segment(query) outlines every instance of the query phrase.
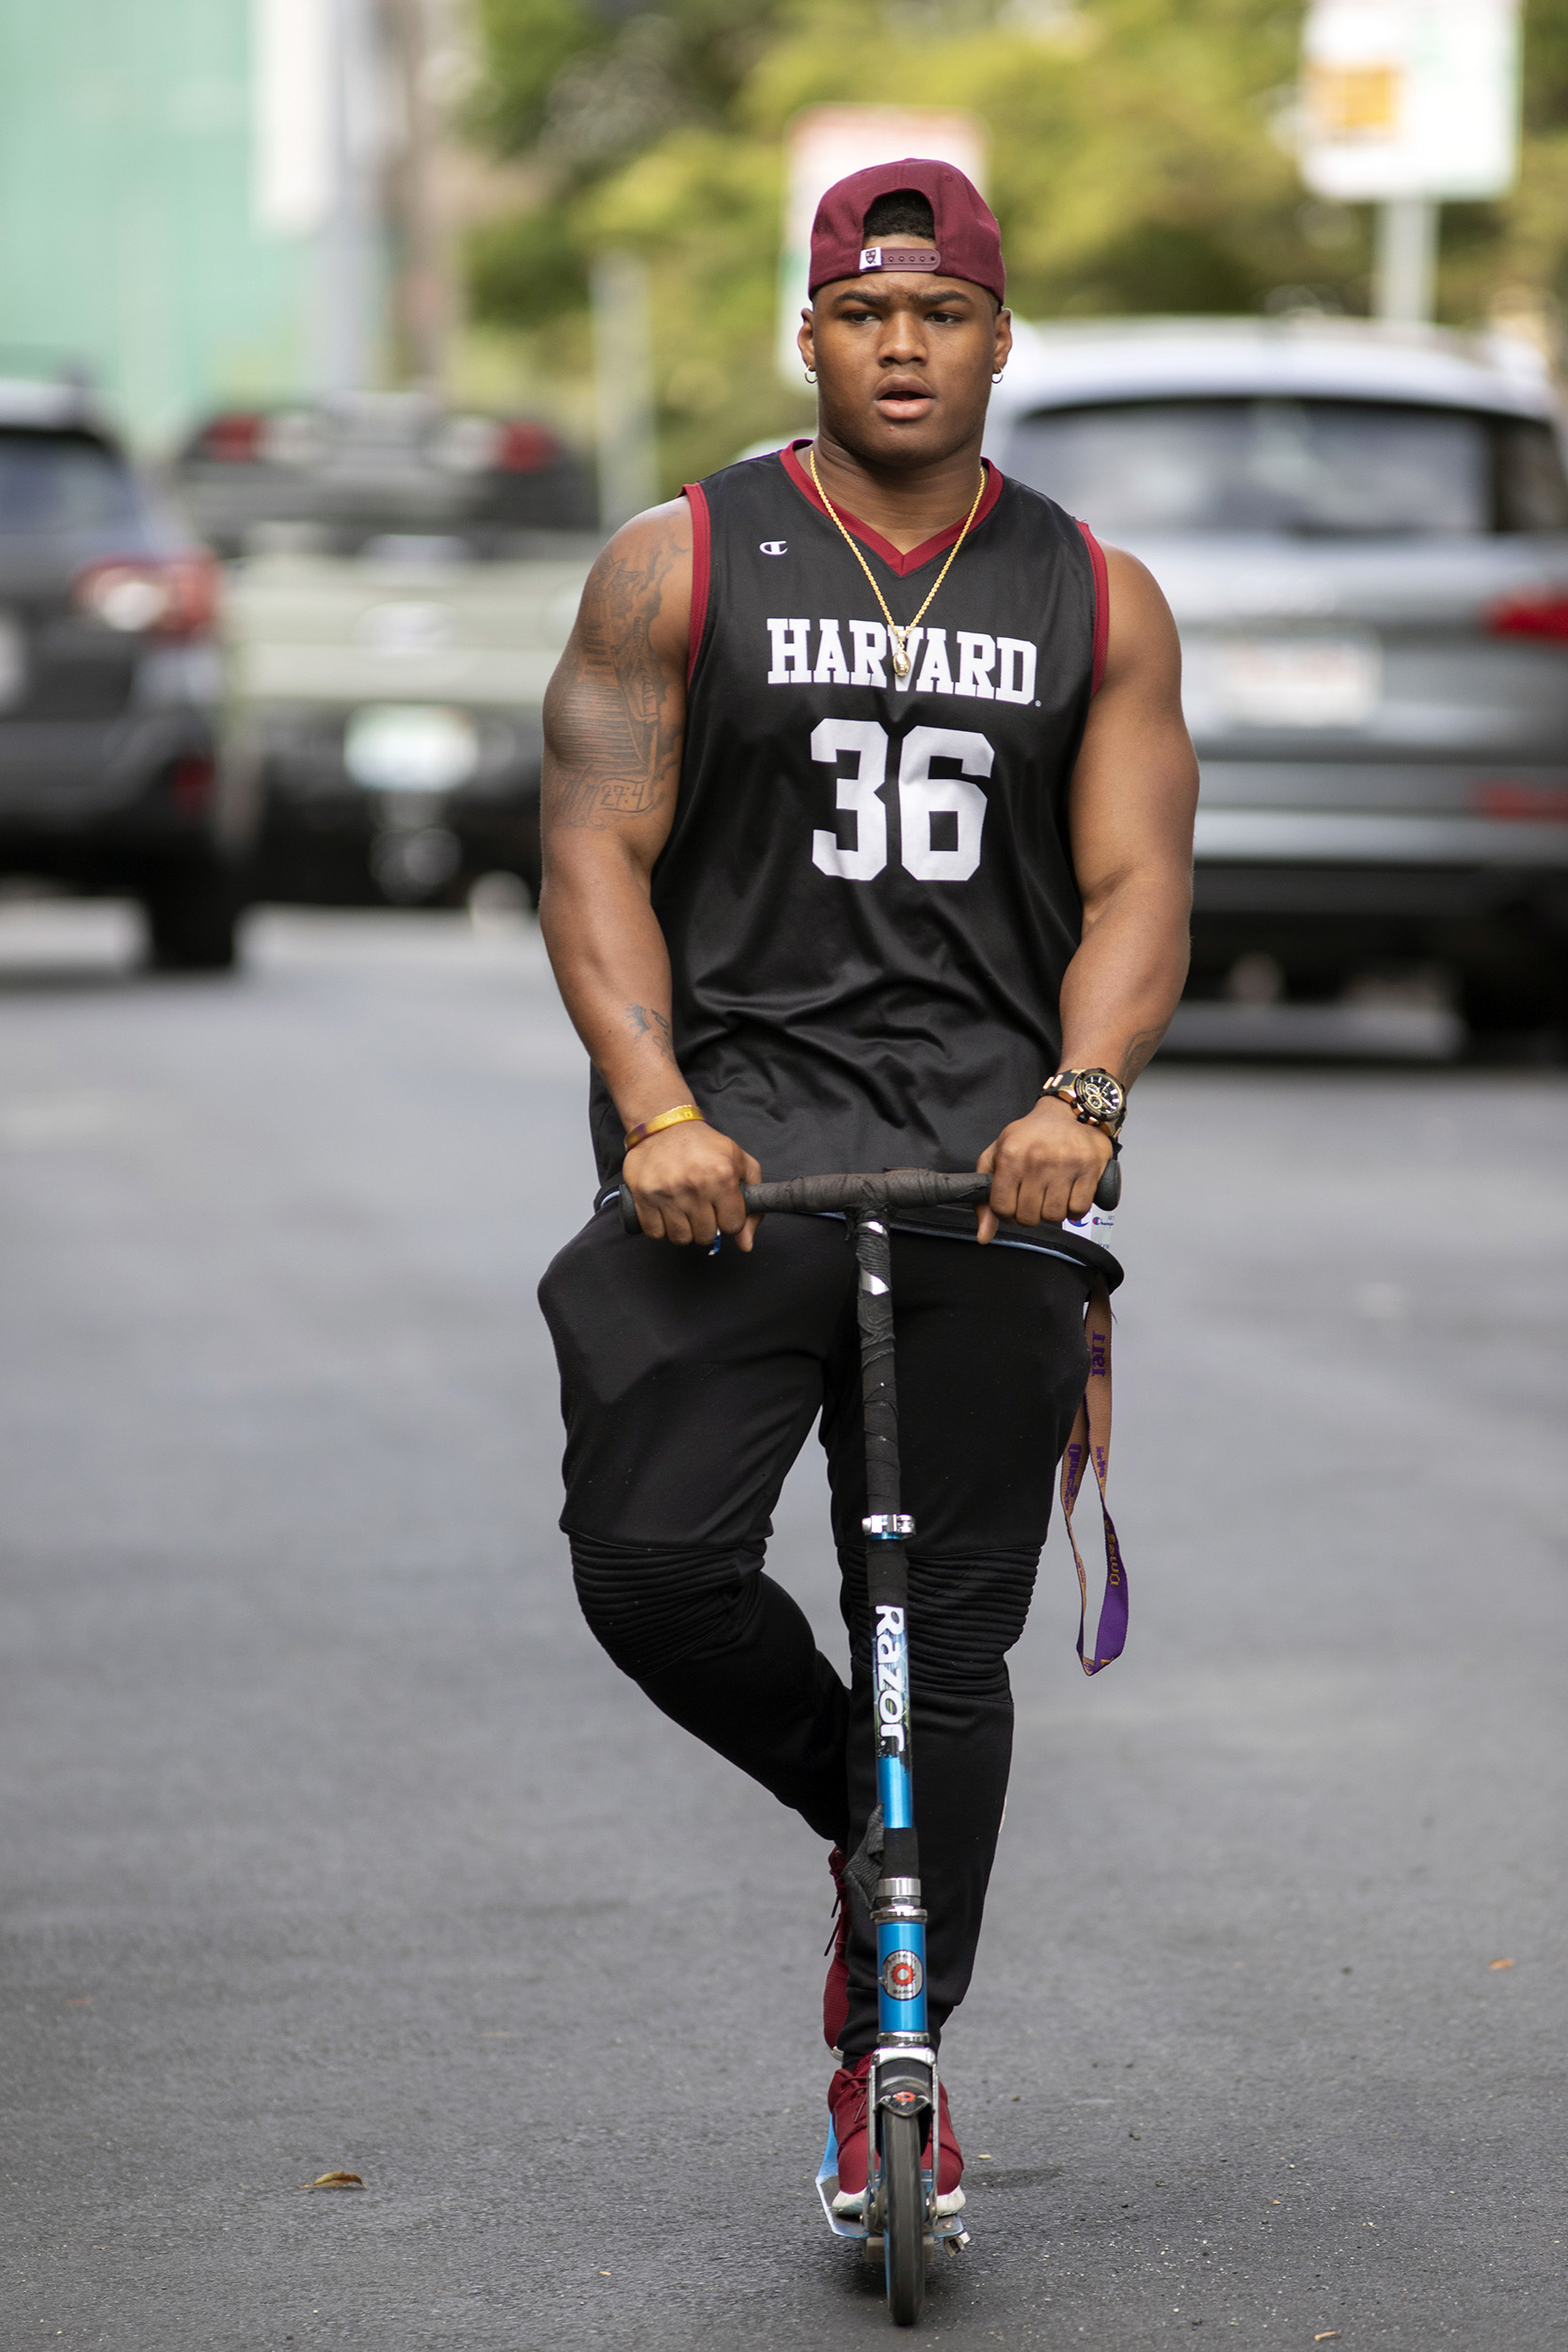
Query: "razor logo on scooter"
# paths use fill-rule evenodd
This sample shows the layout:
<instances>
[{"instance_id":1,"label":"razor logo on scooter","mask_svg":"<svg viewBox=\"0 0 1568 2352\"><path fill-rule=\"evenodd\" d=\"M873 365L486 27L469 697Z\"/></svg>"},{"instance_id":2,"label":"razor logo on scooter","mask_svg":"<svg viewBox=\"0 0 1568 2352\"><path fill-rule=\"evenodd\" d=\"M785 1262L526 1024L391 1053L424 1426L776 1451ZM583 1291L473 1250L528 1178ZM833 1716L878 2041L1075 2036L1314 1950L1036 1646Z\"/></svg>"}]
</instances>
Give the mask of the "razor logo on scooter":
<instances>
[{"instance_id":1,"label":"razor logo on scooter","mask_svg":"<svg viewBox=\"0 0 1568 2352\"><path fill-rule=\"evenodd\" d=\"M878 1693L878 1712L882 1737L903 1750L908 1709L907 1656L904 1610L900 1608L878 1606L876 1649Z\"/></svg>"},{"instance_id":2,"label":"razor logo on scooter","mask_svg":"<svg viewBox=\"0 0 1568 2352\"><path fill-rule=\"evenodd\" d=\"M883 1963L881 1973L881 1985L890 1998L901 2001L913 2000L920 1993L924 1984L924 1967L918 1955L906 1947L888 1952Z\"/></svg>"}]
</instances>

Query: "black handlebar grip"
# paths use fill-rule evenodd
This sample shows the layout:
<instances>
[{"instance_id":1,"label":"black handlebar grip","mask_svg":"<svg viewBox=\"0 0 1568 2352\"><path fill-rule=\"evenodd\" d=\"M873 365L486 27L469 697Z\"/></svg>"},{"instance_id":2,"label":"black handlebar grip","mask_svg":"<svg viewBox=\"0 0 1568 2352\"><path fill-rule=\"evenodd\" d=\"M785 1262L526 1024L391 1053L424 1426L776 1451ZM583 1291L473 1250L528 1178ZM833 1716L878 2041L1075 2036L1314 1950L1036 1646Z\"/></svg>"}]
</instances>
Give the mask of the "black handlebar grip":
<instances>
[{"instance_id":1,"label":"black handlebar grip","mask_svg":"<svg viewBox=\"0 0 1568 2352\"><path fill-rule=\"evenodd\" d=\"M898 1211L939 1205L978 1205L990 1191L990 1178L975 1172L948 1173L920 1168L881 1171L805 1176L741 1187L748 1213L814 1214L865 1209Z\"/></svg>"},{"instance_id":2,"label":"black handlebar grip","mask_svg":"<svg viewBox=\"0 0 1568 2352\"><path fill-rule=\"evenodd\" d=\"M746 1207L752 1214L782 1209L808 1213L815 1207L836 1207L857 1181L851 1178L791 1179L783 1184L741 1187ZM977 1205L989 1188L989 1180L978 1176L942 1175L922 1170L889 1172L909 1181L898 1184L889 1183L887 1189L919 1194L927 1200L944 1198L956 1204L966 1200ZM1106 1213L1114 1210L1119 1202L1121 1188L1120 1160L1113 1156L1102 1172L1095 1195L1095 1205ZM630 1189L623 1178L618 1195L621 1219L626 1233L635 1235L641 1231ZM811 1197L819 1191L823 1197L819 1202ZM912 1198L906 1205L917 1205Z\"/></svg>"}]
</instances>

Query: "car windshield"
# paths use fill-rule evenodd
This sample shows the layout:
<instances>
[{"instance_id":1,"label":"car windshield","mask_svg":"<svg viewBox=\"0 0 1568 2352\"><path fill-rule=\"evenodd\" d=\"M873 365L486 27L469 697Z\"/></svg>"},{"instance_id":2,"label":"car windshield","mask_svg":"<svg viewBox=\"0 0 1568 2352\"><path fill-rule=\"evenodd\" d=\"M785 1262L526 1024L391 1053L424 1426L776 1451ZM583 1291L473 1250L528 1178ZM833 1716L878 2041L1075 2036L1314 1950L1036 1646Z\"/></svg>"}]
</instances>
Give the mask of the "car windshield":
<instances>
[{"instance_id":1,"label":"car windshield","mask_svg":"<svg viewBox=\"0 0 1568 2352\"><path fill-rule=\"evenodd\" d=\"M88 436L0 429L0 533L31 537L88 534L133 525L140 517L135 488L128 469L111 450Z\"/></svg>"},{"instance_id":2,"label":"car windshield","mask_svg":"<svg viewBox=\"0 0 1568 2352\"><path fill-rule=\"evenodd\" d=\"M1450 410L1357 402L1259 398L1149 402L1041 412L1019 421L1003 468L1110 535L1146 532L1278 532L1316 535L1447 534L1568 530L1568 483L1555 438L1544 423Z\"/></svg>"}]
</instances>

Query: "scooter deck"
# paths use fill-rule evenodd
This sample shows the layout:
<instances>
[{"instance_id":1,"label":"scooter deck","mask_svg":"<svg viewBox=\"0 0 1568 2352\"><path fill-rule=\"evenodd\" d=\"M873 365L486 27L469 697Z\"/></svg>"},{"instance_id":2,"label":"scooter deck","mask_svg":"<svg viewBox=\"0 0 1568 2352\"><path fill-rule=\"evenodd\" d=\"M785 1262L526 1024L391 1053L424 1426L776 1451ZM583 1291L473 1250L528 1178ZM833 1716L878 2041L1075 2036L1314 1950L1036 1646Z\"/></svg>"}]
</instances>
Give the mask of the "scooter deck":
<instances>
[{"instance_id":1,"label":"scooter deck","mask_svg":"<svg viewBox=\"0 0 1568 2352\"><path fill-rule=\"evenodd\" d=\"M835 2235L867 2244L873 2241L864 2218L838 2214L833 2210L833 2200L838 2191L838 2153L835 2129L831 2120L823 2159L815 2182L827 2223ZM935 2217L926 2234L927 2245L948 2240L954 2251L970 2242L965 2215L961 2212ZM880 2248L879 2237L873 2242Z\"/></svg>"}]
</instances>

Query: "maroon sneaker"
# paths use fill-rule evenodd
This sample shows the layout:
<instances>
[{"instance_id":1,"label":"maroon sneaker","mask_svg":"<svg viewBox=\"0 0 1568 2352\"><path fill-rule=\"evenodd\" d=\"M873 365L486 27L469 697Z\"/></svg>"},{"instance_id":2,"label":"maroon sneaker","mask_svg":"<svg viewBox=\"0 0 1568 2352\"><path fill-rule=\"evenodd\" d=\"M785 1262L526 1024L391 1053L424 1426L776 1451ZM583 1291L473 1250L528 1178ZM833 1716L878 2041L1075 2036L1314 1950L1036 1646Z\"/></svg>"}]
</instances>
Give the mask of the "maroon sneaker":
<instances>
[{"instance_id":1,"label":"maroon sneaker","mask_svg":"<svg viewBox=\"0 0 1568 2352\"><path fill-rule=\"evenodd\" d=\"M837 2145L838 2188L833 2201L835 2212L845 2215L863 2213L867 2173L867 2079L871 2062L869 2054L833 2074L828 2095ZM952 2130L945 2083L939 2079L940 2137L940 2163L937 2185L937 2214L947 2215L962 2210L966 2199L960 2185L964 2163ZM923 2151L923 2162L929 2164L930 2148L928 2139Z\"/></svg>"},{"instance_id":2,"label":"maroon sneaker","mask_svg":"<svg viewBox=\"0 0 1568 2352\"><path fill-rule=\"evenodd\" d=\"M824 2038L830 2050L838 2051L847 2013L848 1998L847 1949L849 1928L849 1903L846 1880L847 1855L835 1845L828 1859L835 1889L834 1924L823 1956L832 1955L823 1995Z\"/></svg>"}]
</instances>

